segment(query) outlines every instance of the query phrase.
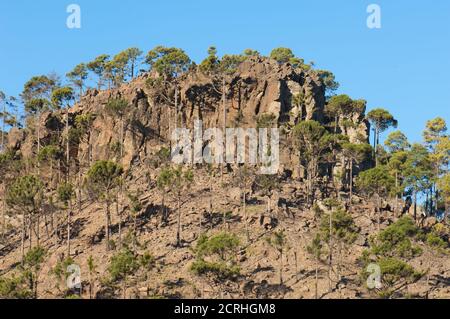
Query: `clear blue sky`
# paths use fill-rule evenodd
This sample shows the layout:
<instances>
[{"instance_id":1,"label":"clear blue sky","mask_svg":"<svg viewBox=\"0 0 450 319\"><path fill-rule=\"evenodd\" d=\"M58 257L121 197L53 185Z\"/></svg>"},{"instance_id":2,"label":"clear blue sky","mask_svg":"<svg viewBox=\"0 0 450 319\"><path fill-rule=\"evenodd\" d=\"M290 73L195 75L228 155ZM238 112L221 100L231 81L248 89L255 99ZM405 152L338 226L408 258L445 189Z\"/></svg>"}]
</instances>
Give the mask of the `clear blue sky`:
<instances>
[{"instance_id":1,"label":"clear blue sky","mask_svg":"<svg viewBox=\"0 0 450 319\"><path fill-rule=\"evenodd\" d=\"M273 47L288 46L307 61L315 60L317 67L332 70L341 84L340 92L368 100L369 108L386 107L400 120L399 128L414 141L421 141L421 132L427 120L441 115L450 123L450 0L368 0L323 0L319 1L303 0L270 1L258 0L230 0L224 1L202 0L189 1L185 0L126 0L74 0L70 1L56 0L13 0L0 2L0 89L11 95L18 95L26 81L33 75L46 74L53 71L63 75L78 63L88 61L102 53L114 54L128 47L137 46L146 51L159 44L182 47L196 61L201 61L209 45L216 45L221 53L238 53L249 47L268 55ZM66 28L66 7L72 3L81 5L82 27L79 31ZM378 30L368 29L366 7L372 3L380 4L382 12L382 28Z\"/></svg>"}]
</instances>

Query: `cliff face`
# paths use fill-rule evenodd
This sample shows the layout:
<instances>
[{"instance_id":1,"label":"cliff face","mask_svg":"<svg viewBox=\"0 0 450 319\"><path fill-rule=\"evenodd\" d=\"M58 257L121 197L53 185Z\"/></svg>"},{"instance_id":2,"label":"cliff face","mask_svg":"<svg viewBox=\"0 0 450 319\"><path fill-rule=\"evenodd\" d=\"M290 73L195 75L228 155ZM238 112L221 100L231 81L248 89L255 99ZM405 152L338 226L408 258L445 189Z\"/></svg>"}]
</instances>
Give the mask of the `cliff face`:
<instances>
[{"instance_id":1,"label":"cliff face","mask_svg":"<svg viewBox=\"0 0 450 319\"><path fill-rule=\"evenodd\" d=\"M70 125L74 125L75 116L83 114L95 114L91 132L76 145L72 145L71 154L79 161L87 160L89 144L92 148L89 152L92 161L115 157L111 146L118 141L122 123L118 117L109 115L105 110L105 106L111 98L123 98L129 102L129 108L123 118L124 128L124 156L123 163L126 168L143 163L147 157L163 145L168 146L170 135L176 124L175 99L178 106L178 127L192 128L195 120L202 120L204 128L223 127L222 82L209 76L193 71L178 79L176 92L174 83L157 86L151 84L153 77L149 72L118 88L103 91L91 90L70 110ZM291 125L303 120L315 120L325 124L327 120L324 114L325 100L325 89L315 74L296 69L287 64L281 65L270 59L259 57L254 57L241 64L237 72L226 79L226 99L227 127L256 128L258 116L271 114L279 126ZM54 138L62 140L64 125L64 112L44 113L41 117L41 144L44 145ZM362 139L368 141L368 125L364 119L364 111L350 119L340 119L340 126L342 133L347 134L352 142ZM36 146L36 134L27 134L19 130L12 130L9 136L9 147L20 151L24 157L30 157ZM281 169L295 170L299 163L291 143L281 143ZM302 101L297 107L293 102L293 96L302 95ZM349 128L342 124L344 120L350 120L355 124Z\"/></svg>"}]
</instances>

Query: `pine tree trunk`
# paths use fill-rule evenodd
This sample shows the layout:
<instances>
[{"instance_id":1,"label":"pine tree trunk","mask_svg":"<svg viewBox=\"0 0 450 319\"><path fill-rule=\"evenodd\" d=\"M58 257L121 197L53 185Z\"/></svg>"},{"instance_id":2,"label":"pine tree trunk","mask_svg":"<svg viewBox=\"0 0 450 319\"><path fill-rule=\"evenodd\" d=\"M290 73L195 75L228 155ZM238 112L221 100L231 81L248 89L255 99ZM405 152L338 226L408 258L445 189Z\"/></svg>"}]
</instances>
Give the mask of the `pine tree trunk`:
<instances>
[{"instance_id":1,"label":"pine tree trunk","mask_svg":"<svg viewBox=\"0 0 450 319\"><path fill-rule=\"evenodd\" d=\"M161 208L162 220L162 224L165 224L166 223L166 219L165 204L165 193L164 189L162 193Z\"/></svg>"},{"instance_id":2,"label":"pine tree trunk","mask_svg":"<svg viewBox=\"0 0 450 319\"><path fill-rule=\"evenodd\" d=\"M376 165L376 167L378 162L377 155L377 135L378 135L376 127L374 129L374 147L373 154L375 159Z\"/></svg>"},{"instance_id":3,"label":"pine tree trunk","mask_svg":"<svg viewBox=\"0 0 450 319\"><path fill-rule=\"evenodd\" d=\"M418 192L414 191L414 220L417 221L417 193Z\"/></svg>"},{"instance_id":4,"label":"pine tree trunk","mask_svg":"<svg viewBox=\"0 0 450 319\"><path fill-rule=\"evenodd\" d=\"M394 212L394 216L397 217L398 215L398 203L399 199L398 188L398 173L396 170L395 175L395 182L396 192L395 199Z\"/></svg>"},{"instance_id":5,"label":"pine tree trunk","mask_svg":"<svg viewBox=\"0 0 450 319\"><path fill-rule=\"evenodd\" d=\"M38 117L37 123L37 154L41 153L40 152L40 125L41 113L42 112L38 111L38 114L37 119ZM40 163L38 159L37 163L37 167L38 177L40 174Z\"/></svg>"},{"instance_id":6,"label":"pine tree trunk","mask_svg":"<svg viewBox=\"0 0 450 319\"><path fill-rule=\"evenodd\" d=\"M90 270L89 273L89 299L92 299L93 285L92 278L92 274Z\"/></svg>"},{"instance_id":7,"label":"pine tree trunk","mask_svg":"<svg viewBox=\"0 0 450 319\"><path fill-rule=\"evenodd\" d=\"M2 207L1 220L2 218L2 238L4 238L6 234L6 218L5 209L6 211L5 202L5 198L6 188L4 184L3 189Z\"/></svg>"},{"instance_id":8,"label":"pine tree trunk","mask_svg":"<svg viewBox=\"0 0 450 319\"><path fill-rule=\"evenodd\" d=\"M212 199L213 187L212 180L212 176L210 176L209 181L209 188L210 192L209 197L209 203L208 207L209 213L209 217L211 221L211 230L213 226L212 224L213 208Z\"/></svg>"},{"instance_id":9,"label":"pine tree trunk","mask_svg":"<svg viewBox=\"0 0 450 319\"><path fill-rule=\"evenodd\" d=\"M246 234L247 242L250 243L251 239L250 240L249 224L249 220L246 205L246 193L244 189L243 200L243 204L244 216L245 220Z\"/></svg>"},{"instance_id":10,"label":"pine tree trunk","mask_svg":"<svg viewBox=\"0 0 450 319\"><path fill-rule=\"evenodd\" d=\"M297 253L298 252L294 251L295 267L296 278L298 281L298 273L299 275L298 266L298 258Z\"/></svg>"},{"instance_id":11,"label":"pine tree trunk","mask_svg":"<svg viewBox=\"0 0 450 319\"><path fill-rule=\"evenodd\" d=\"M79 95L80 102L83 95L83 81L80 77L80 97Z\"/></svg>"},{"instance_id":12,"label":"pine tree trunk","mask_svg":"<svg viewBox=\"0 0 450 319\"><path fill-rule=\"evenodd\" d=\"M31 251L32 247L32 227L33 225L32 220L32 216L30 213L29 220L28 228L29 240L29 248Z\"/></svg>"},{"instance_id":13,"label":"pine tree trunk","mask_svg":"<svg viewBox=\"0 0 450 319\"><path fill-rule=\"evenodd\" d=\"M378 195L378 202L377 207L378 205L377 223L378 232L380 232L381 216L381 196Z\"/></svg>"},{"instance_id":14,"label":"pine tree trunk","mask_svg":"<svg viewBox=\"0 0 450 319\"><path fill-rule=\"evenodd\" d=\"M46 213L42 216L44 217L44 222L45 228L47 239L48 240L50 239L50 235L49 231L48 222L47 214Z\"/></svg>"},{"instance_id":15,"label":"pine tree trunk","mask_svg":"<svg viewBox=\"0 0 450 319\"><path fill-rule=\"evenodd\" d=\"M21 252L22 266L24 265L25 247L25 214L22 214L22 223L21 240Z\"/></svg>"},{"instance_id":16,"label":"pine tree trunk","mask_svg":"<svg viewBox=\"0 0 450 319\"><path fill-rule=\"evenodd\" d=\"M318 264L316 264L315 273L315 298L317 301L318 297Z\"/></svg>"},{"instance_id":17,"label":"pine tree trunk","mask_svg":"<svg viewBox=\"0 0 450 319\"><path fill-rule=\"evenodd\" d=\"M109 251L110 249L110 234L109 230L110 218L110 204L108 199L106 202L106 206L105 225L105 229L106 247L106 251Z\"/></svg>"},{"instance_id":18,"label":"pine tree trunk","mask_svg":"<svg viewBox=\"0 0 450 319\"><path fill-rule=\"evenodd\" d=\"M349 201L350 211L352 211L353 203L352 198L353 200L353 158L350 162L350 197Z\"/></svg>"},{"instance_id":19,"label":"pine tree trunk","mask_svg":"<svg viewBox=\"0 0 450 319\"><path fill-rule=\"evenodd\" d=\"M133 249L135 252L136 248L137 232L137 213L134 213L133 218L133 232L134 236L133 241Z\"/></svg>"},{"instance_id":20,"label":"pine tree trunk","mask_svg":"<svg viewBox=\"0 0 450 319\"><path fill-rule=\"evenodd\" d=\"M118 239L119 249L123 248L122 247L122 216L120 211L119 210L119 194L117 197L116 207L117 215L119 219L118 232Z\"/></svg>"},{"instance_id":21,"label":"pine tree trunk","mask_svg":"<svg viewBox=\"0 0 450 319\"><path fill-rule=\"evenodd\" d=\"M53 234L55 237L55 246L58 246L59 242L59 218L57 214L56 216L54 212L53 212L55 223L54 227Z\"/></svg>"},{"instance_id":22,"label":"pine tree trunk","mask_svg":"<svg viewBox=\"0 0 450 319\"><path fill-rule=\"evenodd\" d=\"M181 216L180 199L180 194L178 194L177 203L177 234L176 239L177 247L181 247Z\"/></svg>"},{"instance_id":23,"label":"pine tree trunk","mask_svg":"<svg viewBox=\"0 0 450 319\"><path fill-rule=\"evenodd\" d=\"M69 107L67 104L66 109L66 131L67 137L66 146L66 152L67 170L66 181L69 182L70 172L70 150L69 131Z\"/></svg>"},{"instance_id":24,"label":"pine tree trunk","mask_svg":"<svg viewBox=\"0 0 450 319\"><path fill-rule=\"evenodd\" d=\"M280 285L283 285L283 253L281 249L280 251L280 275L279 273L280 277Z\"/></svg>"},{"instance_id":25,"label":"pine tree trunk","mask_svg":"<svg viewBox=\"0 0 450 319\"><path fill-rule=\"evenodd\" d=\"M375 131L376 138L376 142L375 145L376 143L375 151L376 167L378 167L378 154L379 138L379 131L377 127Z\"/></svg>"},{"instance_id":26,"label":"pine tree trunk","mask_svg":"<svg viewBox=\"0 0 450 319\"><path fill-rule=\"evenodd\" d=\"M36 273L34 276L35 277L33 281L34 281L34 299L38 299L38 278Z\"/></svg>"},{"instance_id":27,"label":"pine tree trunk","mask_svg":"<svg viewBox=\"0 0 450 319\"><path fill-rule=\"evenodd\" d=\"M332 215L333 211L331 210L330 209L329 224L329 240L328 244L329 248L329 252L328 269L329 288L329 291L331 294L332 290L331 274L332 272Z\"/></svg>"},{"instance_id":28,"label":"pine tree trunk","mask_svg":"<svg viewBox=\"0 0 450 319\"><path fill-rule=\"evenodd\" d=\"M3 106L2 123L2 130L1 139L2 147L1 151L4 152L5 150L5 141L4 143L5 137L5 127L6 109L6 104L4 100L3 102Z\"/></svg>"},{"instance_id":29,"label":"pine tree trunk","mask_svg":"<svg viewBox=\"0 0 450 319\"><path fill-rule=\"evenodd\" d=\"M36 233L37 245L39 248L40 244L40 227L39 229L40 223L40 210L37 211L36 222Z\"/></svg>"},{"instance_id":30,"label":"pine tree trunk","mask_svg":"<svg viewBox=\"0 0 450 319\"><path fill-rule=\"evenodd\" d=\"M70 247L71 242L70 237L71 239L71 211L72 209L70 199L68 203L69 206L67 212L67 257L70 257L71 249L71 245Z\"/></svg>"}]
</instances>

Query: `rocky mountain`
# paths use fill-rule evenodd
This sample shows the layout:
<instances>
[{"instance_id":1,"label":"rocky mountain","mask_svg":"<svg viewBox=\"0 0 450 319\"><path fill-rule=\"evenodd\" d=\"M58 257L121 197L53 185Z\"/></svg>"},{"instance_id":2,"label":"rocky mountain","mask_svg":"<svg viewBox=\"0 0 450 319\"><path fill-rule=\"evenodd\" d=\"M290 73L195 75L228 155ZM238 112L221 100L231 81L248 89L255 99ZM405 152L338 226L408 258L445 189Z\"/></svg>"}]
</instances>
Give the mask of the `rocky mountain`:
<instances>
[{"instance_id":1,"label":"rocky mountain","mask_svg":"<svg viewBox=\"0 0 450 319\"><path fill-rule=\"evenodd\" d=\"M38 166L38 174L45 180L44 191L46 200L41 209L42 216L26 234L26 249L42 245L46 257L38 271L37 296L58 298L80 294L84 298L199 298L315 298L367 298L378 296L376 291L367 289L363 273L365 252L373 247L374 235L378 232L397 230L401 210L394 211L393 207L403 207L406 203L383 200L379 213L370 199L355 191L350 212L355 227L354 240L345 245L336 239L331 268L326 257L319 261L311 251L311 245L317 232L321 232L324 215L339 212L328 200L338 186L337 196L345 201L349 197L345 158L340 154L331 170L324 164L320 171L320 187L317 191L317 203L313 206L307 203L306 167L301 165L291 130L299 122L314 120L332 130L335 121L326 112L326 89L318 74L262 57L251 57L239 65L238 70L222 80L194 69L172 81L162 82L156 73L144 73L129 83L107 90L90 89L68 112L68 129L78 128L80 117L92 116L90 127L70 142L70 165L63 157L42 161ZM282 130L280 150L281 164L278 174L270 177L258 176L250 166L246 182L242 178L242 168L229 164L221 177L220 166L196 165L191 167L194 173L193 182L181 190L160 187L159 177L169 163L161 151L170 148L171 131L176 127L193 128L194 120L202 120L204 128L223 127L223 99L225 95L226 127L255 128L263 117L271 119L271 125ZM450 298L449 277L450 262L447 255L435 252L420 238L418 229L416 237L409 239L423 252L409 257L409 262L417 271L415 280L400 282L390 294L395 297ZM24 159L32 159L37 152L36 132L39 126L39 147L56 144L65 149L65 110L42 113L38 122L31 123L26 129L13 128L8 135L8 149ZM203 234L216 235L224 232L234 234L240 239L232 260L239 265L239 273L222 280L192 270ZM111 160L121 164L125 170L123 190L112 205L111 224L112 250L105 251L104 204L84 187L88 170L96 161ZM6 277L20 271L21 249L20 216L10 211L5 218L9 227L0 247L0 273ZM369 126L363 108L351 114L338 117L335 130L356 144L369 142ZM111 264L118 267L117 257L125 246L133 248L133 258L150 256L144 266L134 265L130 274L114 277ZM66 174L78 188L67 218L66 209L57 200L57 188ZM81 270L81 288L67 287L61 265L76 264ZM111 114L107 107L110 100L126 100L128 109L122 114ZM372 165L371 161L363 160L355 163L355 173ZM434 218L423 221L424 232L429 231L438 224ZM71 256L68 262L66 227L70 222ZM179 217L181 221L181 248L175 245ZM283 232L280 246L271 244L270 238ZM23 169L35 173L34 165L27 162ZM123 131L123 151L117 145ZM333 184L337 178L342 186Z\"/></svg>"}]
</instances>

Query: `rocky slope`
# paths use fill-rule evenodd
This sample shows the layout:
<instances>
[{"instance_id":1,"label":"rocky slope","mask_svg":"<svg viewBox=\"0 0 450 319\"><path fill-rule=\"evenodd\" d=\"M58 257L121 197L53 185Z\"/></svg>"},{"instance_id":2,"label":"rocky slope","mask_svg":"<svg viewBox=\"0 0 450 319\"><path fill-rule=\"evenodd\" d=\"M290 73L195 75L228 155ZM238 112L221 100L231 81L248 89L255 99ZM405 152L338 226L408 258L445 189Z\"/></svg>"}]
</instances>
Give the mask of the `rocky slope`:
<instances>
[{"instance_id":1,"label":"rocky slope","mask_svg":"<svg viewBox=\"0 0 450 319\"><path fill-rule=\"evenodd\" d=\"M269 192L250 186L245 191L247 195L247 215L243 213L241 197L242 193L236 182L238 169L230 166L222 180L217 173L212 178L205 167L195 167L195 180L182 195L181 206L183 248L174 248L177 221L174 213L177 203L172 191L168 193L164 203L171 213L167 224L161 223L162 194L155 184L161 170L157 154L163 146L168 147L175 116L174 104L176 91L172 85L156 88L152 84L153 74L144 74L131 82L115 89L102 91L90 90L70 111L70 125L74 126L75 116L83 114L96 114L90 133L77 144L71 145L72 171L80 171L80 176L84 175L90 163L105 159L121 161L126 170L126 190L137 195L142 208L137 217L138 252L149 251L155 258L154 267L144 273L133 274L126 281L125 297L214 298L222 296L228 298L314 298L316 262L306 250L318 228L317 216L305 203L305 186L292 143L285 139L281 146L281 166L277 190ZM287 64L281 65L269 59L256 57L243 63L236 74L226 80L227 96L227 126L255 127L258 117L263 114L272 114L280 127L303 120L313 119L325 124L325 90L315 73L296 70ZM88 258L92 256L97 267L93 279L95 296L99 298L123 297L122 285L112 288L105 284L108 265L114 252L106 253L104 249L103 205L91 200L88 194L82 193L80 205L72 213L72 256L74 263L80 266L84 290L82 296L88 298ZM326 265L319 266L319 298L367 298L374 295L364 287L360 277L361 269L358 259L367 247L370 235L375 232L377 220L373 218L373 207L362 198L355 196L356 203L352 215L360 231L358 238L342 255L341 273L344 279L329 292ZM225 229L241 237L241 249L237 257L241 267L241 277L224 285L218 285L205 278L194 275L189 269L195 258L193 248L201 233L217 233ZM178 95L180 125L191 128L194 120L201 119L206 127L222 127L221 83L200 73L190 72L178 80ZM428 248L423 246L425 253L410 261L417 269L429 270L428 283L425 278L405 288L411 296L438 298L450 298L449 279L450 262L448 257L427 254ZM63 297L65 283L51 274L57 264L66 258L66 240L63 234L56 239L45 234L47 226L42 220L40 226L42 236L40 243L47 251L47 257L40 271L38 293L40 297ZM18 269L20 258L20 233L13 227L0 248L0 272L5 275L12 274ZM44 113L41 118L41 144L46 145L56 138L62 143L61 134L64 130L63 112ZM105 112L105 106L111 98L123 98L129 102L129 108L124 116L124 156L121 160L111 146L117 142L122 123L120 119ZM23 158L31 158L36 149L36 140L31 131L13 129L8 136L8 147L22 154ZM353 142L368 140L368 125L362 112L351 119L355 125L349 128L340 123L341 130ZM268 244L266 238L277 230L284 230L287 240L287 249L283 257L283 285L279 281L279 252ZM119 210L123 218L121 229L124 238L131 232L134 222L130 214L130 201L123 197ZM113 214L112 240L118 244L119 219L117 214ZM385 228L396 220L391 212L384 212L381 229ZM299 94L305 97L300 110L292 104L292 97ZM13 226L18 226L19 221L10 215L7 222ZM249 223L250 241L245 240L245 223ZM223 212L231 212L230 218L224 223ZM42 167L41 175L50 175L48 168ZM46 186L50 188L57 182L55 177ZM51 207L47 206L43 209L50 215ZM328 208L319 201L325 213Z\"/></svg>"}]
</instances>

